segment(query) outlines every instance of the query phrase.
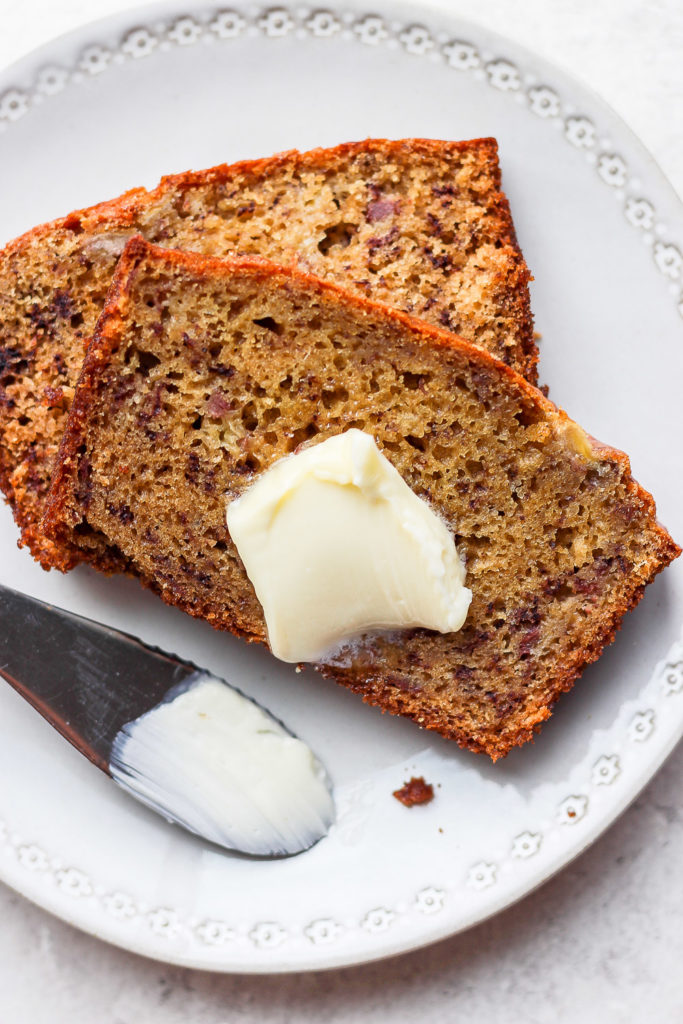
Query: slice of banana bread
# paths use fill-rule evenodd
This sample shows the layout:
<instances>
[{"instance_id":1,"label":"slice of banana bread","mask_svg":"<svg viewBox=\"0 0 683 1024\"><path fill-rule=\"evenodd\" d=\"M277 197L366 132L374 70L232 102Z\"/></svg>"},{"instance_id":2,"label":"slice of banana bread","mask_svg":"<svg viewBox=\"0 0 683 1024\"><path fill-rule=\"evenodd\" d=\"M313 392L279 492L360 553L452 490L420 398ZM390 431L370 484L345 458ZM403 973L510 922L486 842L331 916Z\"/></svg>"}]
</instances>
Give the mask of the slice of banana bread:
<instances>
[{"instance_id":1,"label":"slice of banana bread","mask_svg":"<svg viewBox=\"0 0 683 1024\"><path fill-rule=\"evenodd\" d=\"M319 669L372 702L496 758L530 738L557 698L612 639L624 613L641 598L645 584L681 551L655 519L654 500L631 477L627 456L598 444L511 368L466 341L305 274L252 257L219 260L161 249L136 238L127 245L80 378L52 485L45 525L58 544L69 543L75 530L94 547L112 544L166 601L250 640L266 641L262 611L226 528L226 502L242 493L262 470L299 447L354 427L368 432L407 482L446 521L465 560L473 601L463 630L446 636L421 629L367 638Z\"/></svg>"},{"instance_id":2,"label":"slice of banana bread","mask_svg":"<svg viewBox=\"0 0 683 1024\"><path fill-rule=\"evenodd\" d=\"M110 203L79 212L34 230L9 245L0 256L0 484L11 503L25 543L46 566L57 556L38 529L52 467L87 342L104 303L118 257L129 236L138 233L159 244L218 256L233 251L257 253L341 282L354 291L408 311L461 334L497 355L534 380L536 359L528 292L529 274L518 247L507 201L501 191L495 139L464 142L370 140L302 154L294 151L267 159L166 178L154 191L135 190ZM62 554L65 567L87 554L76 544ZM99 568L117 568L117 558L111 551Z\"/></svg>"}]
</instances>

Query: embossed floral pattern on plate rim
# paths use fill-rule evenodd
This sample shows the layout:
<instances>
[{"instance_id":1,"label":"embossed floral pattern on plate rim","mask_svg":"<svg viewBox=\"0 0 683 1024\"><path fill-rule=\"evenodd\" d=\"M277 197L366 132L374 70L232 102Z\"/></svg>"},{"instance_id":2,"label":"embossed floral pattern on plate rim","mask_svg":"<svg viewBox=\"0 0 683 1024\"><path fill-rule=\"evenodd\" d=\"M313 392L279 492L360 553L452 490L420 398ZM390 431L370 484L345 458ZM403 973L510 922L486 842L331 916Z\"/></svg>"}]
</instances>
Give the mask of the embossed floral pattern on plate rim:
<instances>
[{"instance_id":1,"label":"embossed floral pattern on plate rim","mask_svg":"<svg viewBox=\"0 0 683 1024\"><path fill-rule=\"evenodd\" d=\"M563 102L560 92L546 82L527 82L518 63L500 55L485 60L482 49L471 41L453 36L440 42L424 23L410 22L402 24L375 12L363 14L323 4L304 9L283 4L262 5L249 19L239 5L211 8L173 17L168 23L158 23L153 27L136 25L122 36L114 56L108 47L95 42L83 48L73 68L40 68L30 90L8 87L0 95L0 133L29 112L32 106L61 91L69 81L78 82L86 75L100 74L124 59L142 60L160 48L195 45L201 42L228 41L253 30L272 40L297 33L322 40L341 32L367 46L399 45L416 58L440 60L460 73L471 73L487 79L492 88L508 93L525 103L531 113L561 127L568 143L583 151L603 183L615 190L627 222L640 232L659 272L672 283L672 290L679 313L683 319L683 248L674 240L661 238L668 233L665 224L658 224L657 238L650 229L656 214L650 199L640 194L639 182L630 180L628 165L622 155L600 147L597 125L591 119Z\"/></svg>"}]
</instances>

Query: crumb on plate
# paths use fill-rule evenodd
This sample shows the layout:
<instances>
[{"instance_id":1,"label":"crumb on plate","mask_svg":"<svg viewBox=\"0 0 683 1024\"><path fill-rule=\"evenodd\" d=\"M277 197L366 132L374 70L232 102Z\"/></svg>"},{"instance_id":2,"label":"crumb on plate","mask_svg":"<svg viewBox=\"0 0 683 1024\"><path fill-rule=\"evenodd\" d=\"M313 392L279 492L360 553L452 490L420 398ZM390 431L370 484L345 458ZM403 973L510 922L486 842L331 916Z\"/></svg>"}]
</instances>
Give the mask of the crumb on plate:
<instances>
[{"instance_id":1,"label":"crumb on plate","mask_svg":"<svg viewBox=\"0 0 683 1024\"><path fill-rule=\"evenodd\" d=\"M393 792L393 796L406 807L411 807L418 804L425 804L431 802L434 797L434 789L432 785L425 782L424 777L414 777L401 788Z\"/></svg>"}]
</instances>

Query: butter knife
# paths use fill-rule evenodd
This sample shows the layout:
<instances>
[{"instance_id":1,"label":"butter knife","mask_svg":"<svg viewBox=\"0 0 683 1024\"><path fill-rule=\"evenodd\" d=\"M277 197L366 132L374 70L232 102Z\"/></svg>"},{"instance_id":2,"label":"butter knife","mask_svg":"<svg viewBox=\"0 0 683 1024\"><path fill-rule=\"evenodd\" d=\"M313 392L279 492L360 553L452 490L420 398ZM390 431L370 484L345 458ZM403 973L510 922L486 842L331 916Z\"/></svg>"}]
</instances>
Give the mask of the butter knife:
<instances>
[{"instance_id":1,"label":"butter knife","mask_svg":"<svg viewBox=\"0 0 683 1024\"><path fill-rule=\"evenodd\" d=\"M261 856L296 854L310 847L326 834L335 816L329 778L313 751L257 703L211 673L147 645L133 637L0 585L0 675L79 751L123 789L170 821L224 848Z\"/></svg>"}]
</instances>

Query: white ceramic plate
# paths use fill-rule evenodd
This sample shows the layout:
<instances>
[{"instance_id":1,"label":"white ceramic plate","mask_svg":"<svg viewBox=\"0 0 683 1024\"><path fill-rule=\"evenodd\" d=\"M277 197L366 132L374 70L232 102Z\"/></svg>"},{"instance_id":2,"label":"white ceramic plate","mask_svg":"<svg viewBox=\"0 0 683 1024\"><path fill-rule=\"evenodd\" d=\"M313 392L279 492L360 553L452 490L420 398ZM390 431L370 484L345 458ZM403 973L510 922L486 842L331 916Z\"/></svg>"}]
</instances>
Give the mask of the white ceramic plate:
<instances>
[{"instance_id":1,"label":"white ceramic plate","mask_svg":"<svg viewBox=\"0 0 683 1024\"><path fill-rule=\"evenodd\" d=\"M85 569L64 577L44 574L15 544L16 530L5 508L0 511L0 577L7 583L132 632L223 674L269 706L322 754L334 777L340 818L329 837L305 855L279 862L256 862L210 850L122 796L6 687L0 688L0 877L39 904L94 935L162 960L226 971L287 971L358 963L416 947L469 926L523 896L592 842L645 785L677 740L683 728L683 565L675 565L656 581L599 664L590 668L534 742L496 765L374 710L310 671L300 674L165 606L128 579L105 579ZM371 6L257 8L234 4L231 11L169 4L110 19L53 42L5 73L0 82L0 224L4 241L36 223L185 168L371 136L498 137L505 180L523 249L534 273L533 304L542 341L541 379L551 382L552 395L595 435L630 452L636 476L656 495L661 518L683 539L683 513L680 503L683 357L681 205L651 159L611 110L575 82L511 44L436 12L380 3ZM414 773L438 786L433 804L406 811L390 794Z\"/></svg>"}]
</instances>

